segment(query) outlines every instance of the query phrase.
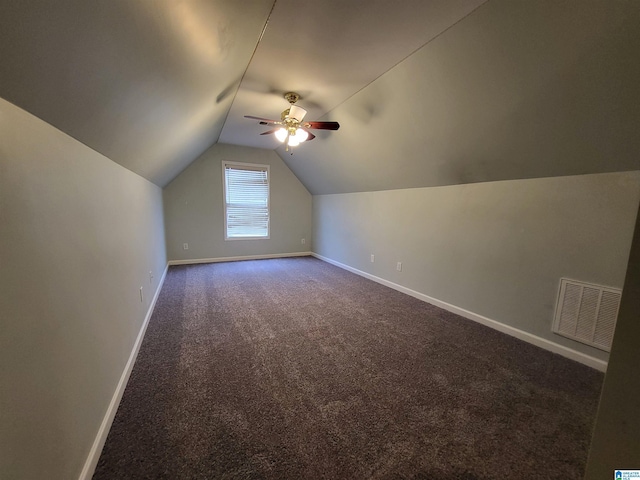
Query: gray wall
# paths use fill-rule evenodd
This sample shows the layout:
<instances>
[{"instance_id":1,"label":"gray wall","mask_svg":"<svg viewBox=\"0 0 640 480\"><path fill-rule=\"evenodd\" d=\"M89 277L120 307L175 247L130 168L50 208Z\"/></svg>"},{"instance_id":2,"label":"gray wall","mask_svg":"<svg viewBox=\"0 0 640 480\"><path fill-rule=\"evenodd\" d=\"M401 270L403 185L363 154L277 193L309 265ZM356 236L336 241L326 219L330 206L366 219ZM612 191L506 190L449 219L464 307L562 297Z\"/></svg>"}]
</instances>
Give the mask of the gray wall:
<instances>
[{"instance_id":1,"label":"gray wall","mask_svg":"<svg viewBox=\"0 0 640 480\"><path fill-rule=\"evenodd\" d=\"M639 410L640 388L640 376L637 369L640 364L640 324L638 313L640 309L640 214L636 221L636 227L625 281L625 285L609 364L606 375L588 461L585 480L594 480L612 477L613 469L640 469L640 417Z\"/></svg>"},{"instance_id":2,"label":"gray wall","mask_svg":"<svg viewBox=\"0 0 640 480\"><path fill-rule=\"evenodd\" d=\"M274 151L223 144L216 144L208 150L167 186L163 191L166 232L167 252L170 260L200 259L302 252L311 250L311 195ZM270 239L224 241L224 217L222 167L222 160L270 165L270 202L271 208ZM189 250L183 250L183 243L189 243ZM301 243L302 238L306 239L306 245Z\"/></svg>"},{"instance_id":3,"label":"gray wall","mask_svg":"<svg viewBox=\"0 0 640 480\"><path fill-rule=\"evenodd\" d=\"M10 479L69 479L78 478L126 363L166 264L163 227L161 189L22 110L0 99L0 305L0 477ZM140 302L139 287L144 286L145 300ZM150 282L149 271L153 271L154 279Z\"/></svg>"},{"instance_id":4,"label":"gray wall","mask_svg":"<svg viewBox=\"0 0 640 480\"><path fill-rule=\"evenodd\" d=\"M314 236L313 246L316 253L456 306L601 359L607 359L606 353L550 333L560 276L609 286L622 287L640 193L640 172L632 172L494 182L451 186L317 196L313 196ZM395 271L398 260L404 263L402 272ZM370 263L371 253L375 254L375 263Z\"/></svg>"}]
</instances>

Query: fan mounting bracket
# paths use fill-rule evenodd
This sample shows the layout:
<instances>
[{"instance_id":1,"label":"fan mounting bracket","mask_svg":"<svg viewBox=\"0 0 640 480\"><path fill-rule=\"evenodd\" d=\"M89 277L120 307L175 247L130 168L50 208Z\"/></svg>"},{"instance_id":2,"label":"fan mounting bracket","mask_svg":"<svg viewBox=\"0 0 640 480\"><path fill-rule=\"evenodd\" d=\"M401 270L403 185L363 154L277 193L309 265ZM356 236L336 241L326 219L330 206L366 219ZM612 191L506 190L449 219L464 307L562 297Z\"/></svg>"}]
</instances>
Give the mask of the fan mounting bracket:
<instances>
[{"instance_id":1,"label":"fan mounting bracket","mask_svg":"<svg viewBox=\"0 0 640 480\"><path fill-rule=\"evenodd\" d=\"M284 98L292 105L296 103L300 98L300 95L294 92L288 92L284 94Z\"/></svg>"}]
</instances>

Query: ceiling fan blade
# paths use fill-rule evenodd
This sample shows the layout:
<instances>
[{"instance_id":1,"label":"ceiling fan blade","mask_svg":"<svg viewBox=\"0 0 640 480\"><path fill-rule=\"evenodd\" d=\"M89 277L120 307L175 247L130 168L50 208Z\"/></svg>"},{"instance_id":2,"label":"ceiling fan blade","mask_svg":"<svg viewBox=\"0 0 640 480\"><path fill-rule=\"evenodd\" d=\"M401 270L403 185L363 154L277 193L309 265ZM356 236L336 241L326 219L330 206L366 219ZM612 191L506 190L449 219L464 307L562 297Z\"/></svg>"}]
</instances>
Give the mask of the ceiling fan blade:
<instances>
[{"instance_id":1,"label":"ceiling fan blade","mask_svg":"<svg viewBox=\"0 0 640 480\"><path fill-rule=\"evenodd\" d=\"M260 122L265 122L268 124L281 124L282 122L276 120L268 119L260 117L252 116L245 115L244 117L247 118L262 121Z\"/></svg>"},{"instance_id":2,"label":"ceiling fan blade","mask_svg":"<svg viewBox=\"0 0 640 480\"><path fill-rule=\"evenodd\" d=\"M268 131L267 131L260 134L261 135L269 135L274 133L280 129L273 129Z\"/></svg>"},{"instance_id":3,"label":"ceiling fan blade","mask_svg":"<svg viewBox=\"0 0 640 480\"><path fill-rule=\"evenodd\" d=\"M303 126L306 128L315 129L333 130L337 130L341 127L338 122L328 122L314 121L309 122L304 122Z\"/></svg>"}]
</instances>

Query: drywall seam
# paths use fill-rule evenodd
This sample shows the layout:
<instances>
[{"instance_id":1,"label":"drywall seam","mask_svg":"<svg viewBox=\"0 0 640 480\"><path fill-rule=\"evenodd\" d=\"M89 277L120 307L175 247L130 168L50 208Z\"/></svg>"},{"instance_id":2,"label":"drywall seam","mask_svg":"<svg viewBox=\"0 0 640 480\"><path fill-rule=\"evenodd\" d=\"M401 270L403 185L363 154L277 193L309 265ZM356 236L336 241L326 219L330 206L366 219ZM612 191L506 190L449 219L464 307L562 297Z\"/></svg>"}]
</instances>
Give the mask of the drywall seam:
<instances>
[{"instance_id":1,"label":"drywall seam","mask_svg":"<svg viewBox=\"0 0 640 480\"><path fill-rule=\"evenodd\" d=\"M403 286L341 263L313 252L312 256L386 286L471 320L539 347L601 371L606 372L607 362L593 357L516 328L456 306Z\"/></svg>"},{"instance_id":2,"label":"drywall seam","mask_svg":"<svg viewBox=\"0 0 640 480\"><path fill-rule=\"evenodd\" d=\"M234 261L263 259L280 258L307 256L311 256L312 252L299 252L275 254L266 254L258 255L240 256L209 258L196 259L176 260L170 260L167 265L179 265L213 263Z\"/></svg>"},{"instance_id":3,"label":"drywall seam","mask_svg":"<svg viewBox=\"0 0 640 480\"><path fill-rule=\"evenodd\" d=\"M110 429L134 365L149 322L151 317L168 271L169 264L167 264L159 283L140 330L137 337L130 355L102 422L80 475L79 480L90 480L93 475Z\"/></svg>"}]
</instances>

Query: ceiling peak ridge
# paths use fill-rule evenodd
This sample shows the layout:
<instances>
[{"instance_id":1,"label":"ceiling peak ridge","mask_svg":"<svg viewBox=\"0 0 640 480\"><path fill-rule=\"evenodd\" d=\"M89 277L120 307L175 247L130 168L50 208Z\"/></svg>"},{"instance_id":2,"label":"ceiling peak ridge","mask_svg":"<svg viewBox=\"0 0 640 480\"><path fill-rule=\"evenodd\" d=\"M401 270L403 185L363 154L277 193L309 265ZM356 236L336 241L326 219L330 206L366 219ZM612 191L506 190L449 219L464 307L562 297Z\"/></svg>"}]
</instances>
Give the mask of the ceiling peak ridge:
<instances>
[{"instance_id":1,"label":"ceiling peak ridge","mask_svg":"<svg viewBox=\"0 0 640 480\"><path fill-rule=\"evenodd\" d=\"M360 88L348 97L338 104L336 105L318 118L323 118L333 111L347 102L352 98L372 84L416 53L450 30L476 12L481 8L487 4L490 0L485 0L465 15L421 45L416 48L373 79L368 83Z\"/></svg>"}]
</instances>

